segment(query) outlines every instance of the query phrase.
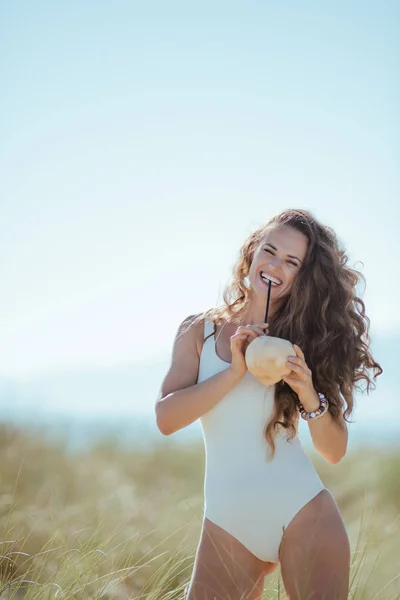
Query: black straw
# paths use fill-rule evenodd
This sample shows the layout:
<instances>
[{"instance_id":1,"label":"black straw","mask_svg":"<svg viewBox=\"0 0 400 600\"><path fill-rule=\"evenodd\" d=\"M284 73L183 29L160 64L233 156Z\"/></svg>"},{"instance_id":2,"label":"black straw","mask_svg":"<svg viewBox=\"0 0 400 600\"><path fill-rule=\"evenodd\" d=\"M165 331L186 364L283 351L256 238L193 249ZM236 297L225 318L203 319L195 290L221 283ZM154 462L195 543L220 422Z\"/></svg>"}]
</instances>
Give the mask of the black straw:
<instances>
[{"instance_id":1,"label":"black straw","mask_svg":"<svg viewBox=\"0 0 400 600\"><path fill-rule=\"evenodd\" d=\"M267 323L268 314L270 298L271 287L272 283L270 279L268 282L268 292L267 299L266 310L265 315L264 322Z\"/></svg>"}]
</instances>

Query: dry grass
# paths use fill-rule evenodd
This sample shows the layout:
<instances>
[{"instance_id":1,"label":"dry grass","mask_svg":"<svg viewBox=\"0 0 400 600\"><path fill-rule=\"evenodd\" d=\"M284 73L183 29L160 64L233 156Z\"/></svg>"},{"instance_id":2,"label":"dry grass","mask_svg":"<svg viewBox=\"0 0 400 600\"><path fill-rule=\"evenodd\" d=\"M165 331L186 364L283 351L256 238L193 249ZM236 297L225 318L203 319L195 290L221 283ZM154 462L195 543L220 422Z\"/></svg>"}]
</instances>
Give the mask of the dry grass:
<instances>
[{"instance_id":1,"label":"dry grass","mask_svg":"<svg viewBox=\"0 0 400 600\"><path fill-rule=\"evenodd\" d=\"M34 600L61 599L76 600L179 599L190 576L201 524L204 457L202 445L182 446L167 438L149 451L119 447L117 440L108 440L78 455L68 453L63 443L50 442L43 437L4 426L0 428L1 469L0 480L0 598ZM318 456L312 458L323 481L336 498L350 535L353 558L351 599L356 600L393 600L400 597L400 543L396 521L400 511L400 451L383 452L367 449L346 456L338 465L331 466ZM266 582L265 600L284 598L278 569Z\"/></svg>"}]
</instances>

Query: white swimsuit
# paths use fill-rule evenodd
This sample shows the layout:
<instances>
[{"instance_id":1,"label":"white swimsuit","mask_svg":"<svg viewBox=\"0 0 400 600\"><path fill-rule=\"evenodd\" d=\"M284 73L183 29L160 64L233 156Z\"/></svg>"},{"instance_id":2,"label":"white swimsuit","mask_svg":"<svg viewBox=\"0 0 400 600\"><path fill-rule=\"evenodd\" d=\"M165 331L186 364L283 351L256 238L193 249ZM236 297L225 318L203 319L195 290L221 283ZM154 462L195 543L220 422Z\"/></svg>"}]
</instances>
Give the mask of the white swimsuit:
<instances>
[{"instance_id":1,"label":"white swimsuit","mask_svg":"<svg viewBox=\"0 0 400 600\"><path fill-rule=\"evenodd\" d=\"M276 451L272 462L267 459L268 444L264 437L264 428L272 412L274 399L274 386L266 387L247 371L241 381L209 411L200 418L204 438L206 457L206 467L204 487L204 516L226 531L240 542L252 553L262 561L279 562L279 548L284 530L299 510L325 488L309 458L305 454L297 434L289 443L286 430L280 430L275 437ZM228 363L217 356L215 339L212 334L204 343L200 359L198 383L229 367ZM213 322L205 320L205 338L214 331Z\"/></svg>"}]
</instances>

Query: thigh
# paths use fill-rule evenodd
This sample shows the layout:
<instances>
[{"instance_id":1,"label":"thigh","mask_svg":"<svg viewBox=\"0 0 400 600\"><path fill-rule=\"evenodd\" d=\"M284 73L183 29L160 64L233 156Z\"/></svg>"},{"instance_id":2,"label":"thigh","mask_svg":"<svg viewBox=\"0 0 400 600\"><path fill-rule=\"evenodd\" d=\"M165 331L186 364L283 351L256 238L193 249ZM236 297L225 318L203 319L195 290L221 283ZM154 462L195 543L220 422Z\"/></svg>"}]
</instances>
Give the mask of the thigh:
<instances>
[{"instance_id":1,"label":"thigh","mask_svg":"<svg viewBox=\"0 0 400 600\"><path fill-rule=\"evenodd\" d=\"M249 551L246 547L224 530L217 525L205 518L203 524L200 541L197 550L193 572L186 598L190 600L237 600L261 600L265 575L276 567L273 565L261 561Z\"/></svg>"},{"instance_id":2,"label":"thigh","mask_svg":"<svg viewBox=\"0 0 400 600\"><path fill-rule=\"evenodd\" d=\"M289 524L284 533L280 548L280 557L282 578L286 592L291 600L346 600L348 596L350 561L350 546L344 523L332 494L326 489L318 494L298 512Z\"/></svg>"}]
</instances>

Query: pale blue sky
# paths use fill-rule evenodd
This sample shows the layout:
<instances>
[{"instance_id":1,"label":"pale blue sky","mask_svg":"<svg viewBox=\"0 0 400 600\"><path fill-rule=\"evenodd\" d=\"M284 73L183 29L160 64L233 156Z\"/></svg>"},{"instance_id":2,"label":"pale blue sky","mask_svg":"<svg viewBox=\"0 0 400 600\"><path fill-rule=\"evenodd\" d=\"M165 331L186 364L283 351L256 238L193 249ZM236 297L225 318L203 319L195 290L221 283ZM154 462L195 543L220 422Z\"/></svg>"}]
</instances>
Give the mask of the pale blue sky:
<instances>
[{"instance_id":1,"label":"pale blue sky","mask_svg":"<svg viewBox=\"0 0 400 600\"><path fill-rule=\"evenodd\" d=\"M305 207L337 231L347 248L353 266L356 262L367 277L366 301L373 332L392 335L400 331L399 290L399 79L399 4L395 2L237 2L113 2L80 0L61 3L17 0L0 6L1 133L0 138L0 375L24 376L56 370L157 360L168 355L178 323L188 314L214 306L235 261L240 244L252 229L285 207Z\"/></svg>"}]
</instances>

